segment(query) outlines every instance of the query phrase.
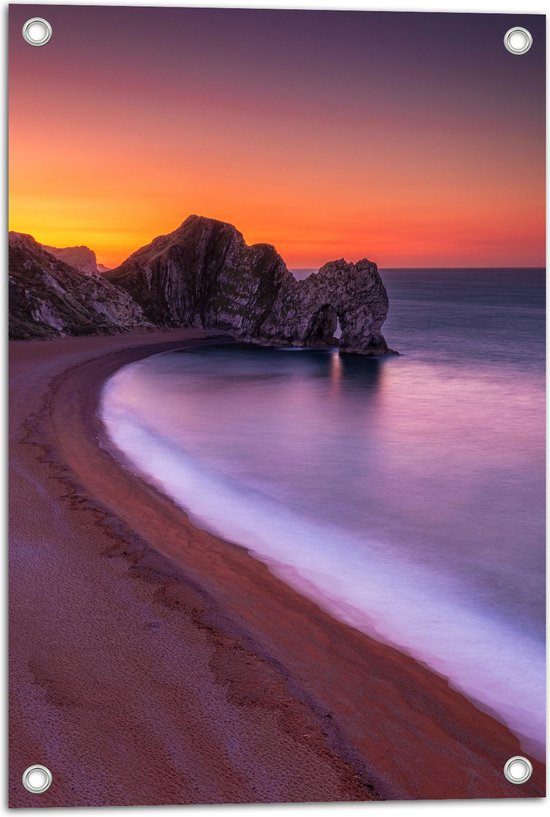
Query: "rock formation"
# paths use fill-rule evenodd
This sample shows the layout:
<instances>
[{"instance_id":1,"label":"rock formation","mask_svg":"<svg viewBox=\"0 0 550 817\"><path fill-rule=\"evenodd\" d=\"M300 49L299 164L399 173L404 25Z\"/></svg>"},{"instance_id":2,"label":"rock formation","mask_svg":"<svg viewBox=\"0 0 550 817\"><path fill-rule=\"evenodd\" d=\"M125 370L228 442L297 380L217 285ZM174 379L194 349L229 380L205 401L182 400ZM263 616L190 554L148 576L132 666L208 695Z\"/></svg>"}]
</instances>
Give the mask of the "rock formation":
<instances>
[{"instance_id":1,"label":"rock formation","mask_svg":"<svg viewBox=\"0 0 550 817\"><path fill-rule=\"evenodd\" d=\"M99 272L95 253L86 246L80 246L60 248L42 245L44 250L58 259L86 274L96 274Z\"/></svg>"},{"instance_id":2,"label":"rock formation","mask_svg":"<svg viewBox=\"0 0 550 817\"><path fill-rule=\"evenodd\" d=\"M386 291L375 264L366 259L353 264L342 259L325 264L320 271L301 281L286 278L278 293L267 320L262 323L260 336L267 341L295 345L323 345L333 343L335 331L339 323L341 334L339 344L341 351L363 354L384 354L390 351L380 331L388 312L388 300Z\"/></svg>"},{"instance_id":3,"label":"rock formation","mask_svg":"<svg viewBox=\"0 0 550 817\"><path fill-rule=\"evenodd\" d=\"M365 259L352 265L342 260L328 263L319 272L302 281L296 281L274 248L268 244L246 245L242 235L231 224L191 215L175 232L158 238L129 257L120 267L104 274L110 282L127 290L142 308L147 319L156 325L165 327L192 326L224 330L243 340L269 344L306 345L323 345L334 343L334 334L338 321L341 329L340 347L343 351L377 355L390 352L380 331L388 310L387 294L375 264Z\"/></svg>"},{"instance_id":4,"label":"rock formation","mask_svg":"<svg viewBox=\"0 0 550 817\"><path fill-rule=\"evenodd\" d=\"M231 224L191 215L175 232L158 238L129 257L119 268L98 275L94 253L84 247L47 250L29 236L10 232L10 337L18 338L113 332L142 327L200 327L222 330L242 340L272 345L317 346L336 344L335 332L339 324L341 351L377 356L390 352L381 331L388 309L387 294L375 264L365 259L354 264L341 260L328 263L318 272L301 281L295 279L273 246L267 244L247 245L242 235ZM78 262L80 272L59 256ZM90 266L92 257L95 271Z\"/></svg>"},{"instance_id":5,"label":"rock formation","mask_svg":"<svg viewBox=\"0 0 550 817\"><path fill-rule=\"evenodd\" d=\"M127 292L113 285L98 275L85 275L49 253L30 236L11 232L9 236L9 325L11 338L21 339L33 337L47 338L64 335L102 334L149 326L141 309Z\"/></svg>"}]
</instances>

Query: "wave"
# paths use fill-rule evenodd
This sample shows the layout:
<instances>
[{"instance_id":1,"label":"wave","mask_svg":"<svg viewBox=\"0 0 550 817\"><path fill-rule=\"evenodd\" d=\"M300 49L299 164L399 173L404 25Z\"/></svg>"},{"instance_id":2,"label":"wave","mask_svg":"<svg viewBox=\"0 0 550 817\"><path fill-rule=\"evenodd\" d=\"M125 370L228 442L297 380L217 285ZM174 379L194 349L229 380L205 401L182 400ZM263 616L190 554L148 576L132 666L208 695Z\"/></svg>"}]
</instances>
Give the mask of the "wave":
<instances>
[{"instance_id":1,"label":"wave","mask_svg":"<svg viewBox=\"0 0 550 817\"><path fill-rule=\"evenodd\" d=\"M164 431L145 421L124 400L123 376L134 364L114 375L104 386L100 414L110 439L145 479L155 485L185 510L197 526L243 546L264 563L281 579L338 619L421 660L484 709L499 717L520 739L524 750L543 760L545 740L545 645L503 618L499 618L468 600L451 579L392 552L385 555L383 543L310 521L260 492L228 479L191 456Z\"/></svg>"}]
</instances>

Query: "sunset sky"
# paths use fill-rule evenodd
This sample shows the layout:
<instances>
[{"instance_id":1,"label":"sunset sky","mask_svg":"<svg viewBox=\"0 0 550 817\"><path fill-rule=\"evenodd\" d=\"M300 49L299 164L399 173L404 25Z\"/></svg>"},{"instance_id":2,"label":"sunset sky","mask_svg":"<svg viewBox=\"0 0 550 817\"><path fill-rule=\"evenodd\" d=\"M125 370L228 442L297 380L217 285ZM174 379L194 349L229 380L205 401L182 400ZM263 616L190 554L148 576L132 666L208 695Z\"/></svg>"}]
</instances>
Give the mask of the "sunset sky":
<instances>
[{"instance_id":1,"label":"sunset sky","mask_svg":"<svg viewBox=\"0 0 550 817\"><path fill-rule=\"evenodd\" d=\"M86 244L96 251L99 261L113 267L155 236L174 230L191 212L228 221L240 229L248 242L274 243L290 267L316 267L333 258L358 259L367 256L382 266L543 266L545 262L545 159L544 16L534 16L34 6L10 6L9 72L10 229L32 234L39 242L59 246ZM48 18L55 32L49 45L38 48L26 45L21 36L23 22L34 15ZM534 47L524 56L513 56L503 48L503 35L513 25L523 25L533 33Z\"/></svg>"}]
</instances>

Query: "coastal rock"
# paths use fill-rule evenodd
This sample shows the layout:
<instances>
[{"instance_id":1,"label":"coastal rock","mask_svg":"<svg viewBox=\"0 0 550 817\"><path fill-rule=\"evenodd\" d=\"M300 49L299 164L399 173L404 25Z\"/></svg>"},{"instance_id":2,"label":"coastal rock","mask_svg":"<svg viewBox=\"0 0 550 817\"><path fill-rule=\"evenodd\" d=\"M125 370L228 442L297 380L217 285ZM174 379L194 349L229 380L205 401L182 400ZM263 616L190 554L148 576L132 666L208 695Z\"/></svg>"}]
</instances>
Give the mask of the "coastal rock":
<instances>
[{"instance_id":1,"label":"coastal rock","mask_svg":"<svg viewBox=\"0 0 550 817\"><path fill-rule=\"evenodd\" d=\"M85 246L81 246L58 248L45 245L41 245L44 250L59 260L63 261L70 266L85 274L97 274L99 271L96 256L92 250Z\"/></svg>"},{"instance_id":2,"label":"coastal rock","mask_svg":"<svg viewBox=\"0 0 550 817\"><path fill-rule=\"evenodd\" d=\"M247 245L241 233L230 224L194 215L190 217L173 233L158 238L132 255L119 267L103 275L112 283L127 290L142 308L146 318L156 325L168 327L192 326L224 330L243 340L276 345L314 346L334 344L338 323L341 330L340 347L343 351L370 355L390 352L381 331L388 309L387 294L375 264L365 259L353 265L342 260L327 263L318 273L297 282L273 246L266 244Z\"/></svg>"},{"instance_id":3,"label":"coastal rock","mask_svg":"<svg viewBox=\"0 0 550 817\"><path fill-rule=\"evenodd\" d=\"M247 246L241 234L231 225L209 219L191 216L174 233L159 237L133 254L118 268L106 273L104 277L116 285L126 289L142 307L147 318L157 325L169 327L191 326L220 328L241 335L254 336L269 314L284 277L292 277L281 258L270 245Z\"/></svg>"},{"instance_id":4,"label":"coastal rock","mask_svg":"<svg viewBox=\"0 0 550 817\"><path fill-rule=\"evenodd\" d=\"M99 275L85 275L48 252L29 235L9 232L9 326L10 338L19 339L34 337L48 338L65 335L103 334L150 326L141 308L126 291L113 285Z\"/></svg>"},{"instance_id":5,"label":"coastal rock","mask_svg":"<svg viewBox=\"0 0 550 817\"><path fill-rule=\"evenodd\" d=\"M381 331L388 309L388 299L386 290L374 263L365 258L354 264L341 259L327 263L316 273L301 281L287 279L281 287L268 319L261 325L261 338L277 343L303 346L332 344L338 325L341 333L339 344L341 351L362 354L384 354L390 352Z\"/></svg>"}]
</instances>

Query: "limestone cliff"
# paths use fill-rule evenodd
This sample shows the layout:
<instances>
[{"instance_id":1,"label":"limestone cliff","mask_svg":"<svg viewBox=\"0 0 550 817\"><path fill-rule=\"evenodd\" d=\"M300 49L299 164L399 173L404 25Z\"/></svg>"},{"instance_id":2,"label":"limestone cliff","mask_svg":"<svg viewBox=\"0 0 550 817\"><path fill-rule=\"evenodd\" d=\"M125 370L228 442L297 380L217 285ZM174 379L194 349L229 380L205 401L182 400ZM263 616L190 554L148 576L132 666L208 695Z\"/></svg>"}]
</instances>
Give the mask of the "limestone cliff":
<instances>
[{"instance_id":1,"label":"limestone cliff","mask_svg":"<svg viewBox=\"0 0 550 817\"><path fill-rule=\"evenodd\" d=\"M280 289L267 320L262 324L261 335L265 340L295 345L315 345L332 343L339 322L341 332L339 346L342 351L364 354L382 354L390 352L381 331L388 309L388 300L386 291L375 264L365 259L353 264L342 259L325 264L318 273L300 281L286 279Z\"/></svg>"},{"instance_id":2,"label":"limestone cliff","mask_svg":"<svg viewBox=\"0 0 550 817\"><path fill-rule=\"evenodd\" d=\"M10 337L18 338L113 332L142 327L201 327L222 330L242 340L273 345L318 346L332 344L338 324L341 331L340 350L373 356L390 352L381 331L388 309L388 296L375 264L365 259L354 264L341 260L328 263L318 272L301 281L295 279L273 246L266 244L246 245L242 235L231 224L191 215L175 232L158 238L129 257L119 268L101 274L82 275L90 261L88 248L66 248L56 253L78 249L72 260L81 264L80 272L24 234L10 233Z\"/></svg>"},{"instance_id":3,"label":"limestone cliff","mask_svg":"<svg viewBox=\"0 0 550 817\"><path fill-rule=\"evenodd\" d=\"M231 224L191 215L175 232L158 238L132 255L119 267L103 275L112 283L127 290L142 308L147 319L156 325L169 327L194 326L224 330L242 339L261 343L299 345L322 345L334 342L334 333L339 322L341 330L340 346L343 351L365 354L382 354L390 352L380 330L388 311L387 294L375 264L365 259L351 265L342 260L328 263L319 272L303 281L294 278L275 249L269 244L246 245L242 235Z\"/></svg>"},{"instance_id":4,"label":"limestone cliff","mask_svg":"<svg viewBox=\"0 0 550 817\"><path fill-rule=\"evenodd\" d=\"M59 248L46 245L42 245L43 249L50 254L74 268L86 274L96 274L99 272L95 253L86 246L79 246Z\"/></svg>"},{"instance_id":5,"label":"limestone cliff","mask_svg":"<svg viewBox=\"0 0 550 817\"><path fill-rule=\"evenodd\" d=\"M99 275L84 275L48 252L30 236L13 232L9 233L9 329L11 338L20 339L35 337L48 338L65 335L102 334L149 326L141 309L127 292L111 284Z\"/></svg>"}]
</instances>

